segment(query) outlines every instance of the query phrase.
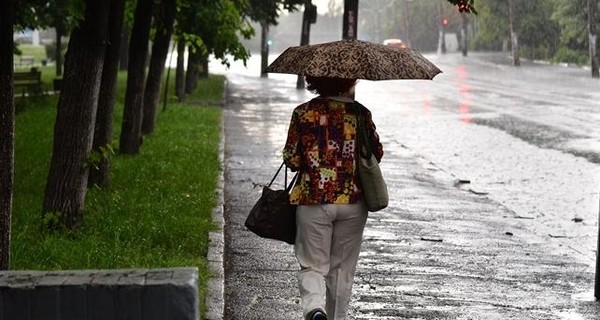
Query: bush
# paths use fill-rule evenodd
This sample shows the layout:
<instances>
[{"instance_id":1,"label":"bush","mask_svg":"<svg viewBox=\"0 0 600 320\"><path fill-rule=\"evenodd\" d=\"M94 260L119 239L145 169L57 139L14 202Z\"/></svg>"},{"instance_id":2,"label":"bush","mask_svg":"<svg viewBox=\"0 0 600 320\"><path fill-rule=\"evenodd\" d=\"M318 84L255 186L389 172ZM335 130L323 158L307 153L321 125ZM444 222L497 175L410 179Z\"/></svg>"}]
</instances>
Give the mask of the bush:
<instances>
[{"instance_id":1,"label":"bush","mask_svg":"<svg viewBox=\"0 0 600 320\"><path fill-rule=\"evenodd\" d=\"M578 51L563 47L559 49L556 53L553 58L553 62L562 63L572 63L580 65L584 65L588 63L588 56L585 54Z\"/></svg>"},{"instance_id":2,"label":"bush","mask_svg":"<svg viewBox=\"0 0 600 320\"><path fill-rule=\"evenodd\" d=\"M520 52L523 56L523 57L534 60L548 60L552 59L553 55L550 48L542 45L540 46L533 47L529 46L524 46L520 48Z\"/></svg>"}]
</instances>

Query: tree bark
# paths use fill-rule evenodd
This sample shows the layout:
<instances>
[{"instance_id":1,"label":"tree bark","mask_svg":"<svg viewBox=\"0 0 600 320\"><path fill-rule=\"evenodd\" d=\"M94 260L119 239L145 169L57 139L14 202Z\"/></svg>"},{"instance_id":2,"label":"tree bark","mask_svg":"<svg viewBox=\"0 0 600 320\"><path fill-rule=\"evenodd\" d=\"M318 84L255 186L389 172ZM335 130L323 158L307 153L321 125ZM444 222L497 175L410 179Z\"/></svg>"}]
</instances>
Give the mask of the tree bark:
<instances>
[{"instance_id":1,"label":"tree bark","mask_svg":"<svg viewBox=\"0 0 600 320\"><path fill-rule=\"evenodd\" d=\"M467 33L468 31L468 20L467 13L465 12L461 12L460 15L462 20L461 29L461 48L462 56L466 57L468 53L468 47L467 49L468 43Z\"/></svg>"},{"instance_id":2,"label":"tree bark","mask_svg":"<svg viewBox=\"0 0 600 320\"><path fill-rule=\"evenodd\" d=\"M155 23L156 29L155 37L152 48L152 54L150 60L149 70L144 91L143 106L143 111L142 134L149 134L154 131L157 108L160 96L162 79L171 38L173 31L173 26L175 18L176 4L176 0L162 0L158 12Z\"/></svg>"},{"instance_id":3,"label":"tree bark","mask_svg":"<svg viewBox=\"0 0 600 320\"><path fill-rule=\"evenodd\" d=\"M123 119L120 140L120 153L125 154L135 154L139 153L142 138L141 134L143 98L144 91L145 69L148 52L148 47L150 28L152 18L153 0L139 0L136 6L129 51L129 63Z\"/></svg>"},{"instance_id":4,"label":"tree bark","mask_svg":"<svg viewBox=\"0 0 600 320\"><path fill-rule=\"evenodd\" d=\"M209 58L208 53L200 54L199 78L208 78L209 74Z\"/></svg>"},{"instance_id":5,"label":"tree bark","mask_svg":"<svg viewBox=\"0 0 600 320\"><path fill-rule=\"evenodd\" d=\"M54 131L54 140L53 151L43 205L42 212L48 227L54 228L60 225L72 230L83 224L84 201L87 189L88 171L88 162L92 145L92 138L101 80L104 57L106 48L109 10L110 3L105 1L85 0L86 7L84 19L72 32L66 57L65 72L62 89L57 108L57 116Z\"/></svg>"},{"instance_id":6,"label":"tree bark","mask_svg":"<svg viewBox=\"0 0 600 320\"><path fill-rule=\"evenodd\" d=\"M117 81L119 68L119 63L120 49L124 16L124 10L125 0L111 0L111 6L109 19L108 36L108 43L105 54L96 119L95 124L92 153L100 155L98 162L90 167L88 184L97 185L104 188L108 187L110 183L110 173L111 149L114 107L116 98Z\"/></svg>"},{"instance_id":7,"label":"tree bark","mask_svg":"<svg viewBox=\"0 0 600 320\"><path fill-rule=\"evenodd\" d=\"M268 60L269 50L268 39L269 25L265 22L260 22L261 28L261 77L267 77L267 74L266 69L268 65Z\"/></svg>"},{"instance_id":8,"label":"tree bark","mask_svg":"<svg viewBox=\"0 0 600 320\"><path fill-rule=\"evenodd\" d=\"M128 70L129 62L129 40L131 31L130 28L123 24L121 39L119 59L119 70L124 70L122 71Z\"/></svg>"},{"instance_id":9,"label":"tree bark","mask_svg":"<svg viewBox=\"0 0 600 320\"><path fill-rule=\"evenodd\" d=\"M194 50L190 49L188 53L188 64L185 79L185 93L188 94L192 93L196 88L199 74L199 70L201 58L201 48L197 48Z\"/></svg>"},{"instance_id":10,"label":"tree bark","mask_svg":"<svg viewBox=\"0 0 600 320\"><path fill-rule=\"evenodd\" d=\"M15 116L13 78L13 50L14 46L13 37L13 26L15 13L17 6L15 0L9 0L4 3L4 8L0 12L0 47L4 49L0 51L0 270L8 270L10 265L10 253L11 221L13 196L14 176L14 136Z\"/></svg>"},{"instance_id":11,"label":"tree bark","mask_svg":"<svg viewBox=\"0 0 600 320\"><path fill-rule=\"evenodd\" d=\"M594 0L588 0L588 17L589 47L589 51L591 70L591 74L592 78L600 78L599 66L598 47L598 43L596 27L596 17L598 9L598 2Z\"/></svg>"},{"instance_id":12,"label":"tree bark","mask_svg":"<svg viewBox=\"0 0 600 320\"><path fill-rule=\"evenodd\" d=\"M66 29L65 25L63 21L59 21L55 26L56 34L55 58L56 68L56 76L62 76L63 70L63 66L62 43L62 37L64 36Z\"/></svg>"},{"instance_id":13,"label":"tree bark","mask_svg":"<svg viewBox=\"0 0 600 320\"><path fill-rule=\"evenodd\" d=\"M177 56L175 84L176 89L175 89L177 97L179 102L183 102L185 99L185 75L184 58L185 50L186 46L184 41L180 39L177 44Z\"/></svg>"},{"instance_id":14,"label":"tree bark","mask_svg":"<svg viewBox=\"0 0 600 320\"><path fill-rule=\"evenodd\" d=\"M515 2L516 0L508 0L509 10L509 17L510 31L511 43L513 63L514 66L520 66L519 49L518 38L518 34L516 30L515 22L516 18Z\"/></svg>"}]
</instances>

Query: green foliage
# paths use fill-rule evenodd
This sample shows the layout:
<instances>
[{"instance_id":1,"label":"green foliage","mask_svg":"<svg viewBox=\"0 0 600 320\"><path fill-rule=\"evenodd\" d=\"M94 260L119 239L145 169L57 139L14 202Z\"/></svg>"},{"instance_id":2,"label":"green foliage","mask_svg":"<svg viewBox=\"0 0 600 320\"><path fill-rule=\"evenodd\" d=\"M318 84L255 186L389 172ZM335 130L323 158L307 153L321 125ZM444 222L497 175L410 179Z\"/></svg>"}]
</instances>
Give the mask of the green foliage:
<instances>
[{"instance_id":1,"label":"green foliage","mask_svg":"<svg viewBox=\"0 0 600 320\"><path fill-rule=\"evenodd\" d=\"M554 54L558 48L558 40L560 36L560 29L558 24L550 18L554 9L553 3L546 0L528 0L530 1L519 2L518 8L520 17L518 27L520 45L525 57L533 59L550 59Z\"/></svg>"},{"instance_id":2,"label":"green foliage","mask_svg":"<svg viewBox=\"0 0 600 320\"><path fill-rule=\"evenodd\" d=\"M292 12L298 10L305 2L305 0L248 0L249 5L246 10L246 14L254 21L266 24L267 25L277 25L278 19L283 10Z\"/></svg>"},{"instance_id":3,"label":"green foliage","mask_svg":"<svg viewBox=\"0 0 600 320\"><path fill-rule=\"evenodd\" d=\"M218 1L210 0L204 0L202 1L185 1L180 5L178 13L177 37L184 40L187 44L191 46L190 50L201 50L203 54L207 55L212 54L218 59L222 60L224 64L229 64L228 55L232 56L234 60L241 60L246 61L249 57L249 51L241 44L239 36L248 38L252 35L254 31L248 22L242 18L241 10L242 9L237 1L229 0Z\"/></svg>"},{"instance_id":4,"label":"green foliage","mask_svg":"<svg viewBox=\"0 0 600 320\"><path fill-rule=\"evenodd\" d=\"M504 41L508 41L509 37L508 6L507 1L493 0L495 1L486 1L478 4L479 13L476 19L477 21L477 30L472 41L473 43L473 47L477 50L501 50Z\"/></svg>"},{"instance_id":5,"label":"green foliage","mask_svg":"<svg viewBox=\"0 0 600 320\"><path fill-rule=\"evenodd\" d=\"M449 2L454 5L458 8L459 12L472 13L476 14L478 13L474 6L474 4L475 0L446 0Z\"/></svg>"},{"instance_id":6,"label":"green foliage","mask_svg":"<svg viewBox=\"0 0 600 320\"><path fill-rule=\"evenodd\" d=\"M561 47L555 54L552 60L558 63L572 63L580 65L584 65L588 63L589 57L585 54L575 50L564 47Z\"/></svg>"},{"instance_id":7,"label":"green foliage","mask_svg":"<svg viewBox=\"0 0 600 320\"><path fill-rule=\"evenodd\" d=\"M83 18L85 10L85 0L20 0L19 10L17 14L16 25L16 30L43 28L56 26L58 24L69 27L74 27Z\"/></svg>"},{"instance_id":8,"label":"green foliage","mask_svg":"<svg viewBox=\"0 0 600 320\"><path fill-rule=\"evenodd\" d=\"M588 50L587 17L587 0L581 0L561 1L555 0L555 9L552 15L552 18L560 27L561 32L560 37L560 44L574 50L583 52ZM600 19L600 14L596 17Z\"/></svg>"},{"instance_id":9,"label":"green foliage","mask_svg":"<svg viewBox=\"0 0 600 320\"><path fill-rule=\"evenodd\" d=\"M134 15L136 3L136 0L125 0L124 15L124 22L123 20L124 26L126 26L129 30L132 28L134 20Z\"/></svg>"},{"instance_id":10,"label":"green foliage","mask_svg":"<svg viewBox=\"0 0 600 320\"><path fill-rule=\"evenodd\" d=\"M560 45L558 40L561 36L562 30L554 15L556 11L555 1L541 0L516 1L515 28L519 38L519 44L521 51L525 57L536 59L548 59L552 58ZM504 45L510 45L509 19L508 12L508 2L504 0L494 0L478 2L479 15L477 17L477 29L472 44L475 49L482 50L502 50Z\"/></svg>"},{"instance_id":11,"label":"green foliage","mask_svg":"<svg viewBox=\"0 0 600 320\"><path fill-rule=\"evenodd\" d=\"M113 144L106 144L108 145L100 146L97 150L93 150L90 155L88 159L85 163L86 167L91 168L99 169L99 166L103 160L107 160L113 155L115 154Z\"/></svg>"},{"instance_id":12,"label":"green foliage","mask_svg":"<svg viewBox=\"0 0 600 320\"><path fill-rule=\"evenodd\" d=\"M44 231L57 232L61 232L69 234L69 230L62 225L60 222L62 216L62 212L46 212L42 214L42 227Z\"/></svg>"}]
</instances>

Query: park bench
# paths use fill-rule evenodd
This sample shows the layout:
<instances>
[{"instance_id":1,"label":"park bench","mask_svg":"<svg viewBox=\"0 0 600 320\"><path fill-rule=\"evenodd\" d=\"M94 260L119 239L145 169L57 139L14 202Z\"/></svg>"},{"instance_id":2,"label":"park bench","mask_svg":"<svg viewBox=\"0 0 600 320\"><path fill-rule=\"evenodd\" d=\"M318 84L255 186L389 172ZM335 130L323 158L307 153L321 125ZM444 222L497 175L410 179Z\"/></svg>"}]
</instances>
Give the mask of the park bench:
<instances>
[{"instance_id":1,"label":"park bench","mask_svg":"<svg viewBox=\"0 0 600 320\"><path fill-rule=\"evenodd\" d=\"M20 56L18 65L19 67L26 66L31 66L34 64L35 58L32 56Z\"/></svg>"},{"instance_id":2,"label":"park bench","mask_svg":"<svg viewBox=\"0 0 600 320\"><path fill-rule=\"evenodd\" d=\"M14 83L15 91L17 91L17 88L22 88L22 95L24 96L26 92L33 94L41 94L42 90L41 72L35 68L31 68L31 70L26 72L14 72Z\"/></svg>"}]
</instances>

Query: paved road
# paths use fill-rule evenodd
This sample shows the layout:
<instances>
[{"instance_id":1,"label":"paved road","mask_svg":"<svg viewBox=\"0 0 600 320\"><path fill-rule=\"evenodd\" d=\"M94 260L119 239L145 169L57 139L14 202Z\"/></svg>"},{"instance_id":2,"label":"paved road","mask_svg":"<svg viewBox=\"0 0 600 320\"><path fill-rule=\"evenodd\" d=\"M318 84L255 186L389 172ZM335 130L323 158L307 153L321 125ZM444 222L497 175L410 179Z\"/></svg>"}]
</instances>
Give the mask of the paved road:
<instances>
[{"instance_id":1,"label":"paved road","mask_svg":"<svg viewBox=\"0 0 600 320\"><path fill-rule=\"evenodd\" d=\"M458 55L431 56L444 72L432 82L362 82L356 95L375 110L374 117L382 131L388 146L404 145L444 168L458 179L471 181L464 188L484 193L519 214L539 222L532 231L541 236L564 237L564 246L585 263L593 264L595 260L600 182L600 120L597 112L600 108L600 82L583 69L544 65L525 62L519 69L506 64L511 60L501 55L474 54L464 59Z\"/></svg>"},{"instance_id":2,"label":"paved road","mask_svg":"<svg viewBox=\"0 0 600 320\"><path fill-rule=\"evenodd\" d=\"M358 269L349 319L600 319L600 308L591 299L594 276L592 267L572 250L570 238L548 236L543 221L505 206L494 199L495 190L486 194L456 184L457 173L433 156L435 152L424 152L411 136L391 133L390 128L400 128L405 123L417 123L409 117L384 117L377 120L383 137L387 139L383 168L386 174L392 200L389 209L370 215ZM225 319L301 319L295 276L297 266L290 246L258 238L243 227L245 216L260 192L260 185L268 182L280 161L280 151L283 145L291 111L298 103L311 97L308 93L294 89L294 82L284 77L272 76L269 80L230 71L228 101L224 112L225 136L225 256ZM360 88L356 98L361 99Z\"/></svg>"}]
</instances>

